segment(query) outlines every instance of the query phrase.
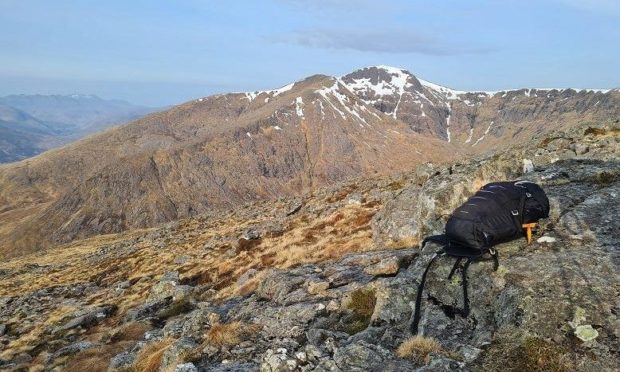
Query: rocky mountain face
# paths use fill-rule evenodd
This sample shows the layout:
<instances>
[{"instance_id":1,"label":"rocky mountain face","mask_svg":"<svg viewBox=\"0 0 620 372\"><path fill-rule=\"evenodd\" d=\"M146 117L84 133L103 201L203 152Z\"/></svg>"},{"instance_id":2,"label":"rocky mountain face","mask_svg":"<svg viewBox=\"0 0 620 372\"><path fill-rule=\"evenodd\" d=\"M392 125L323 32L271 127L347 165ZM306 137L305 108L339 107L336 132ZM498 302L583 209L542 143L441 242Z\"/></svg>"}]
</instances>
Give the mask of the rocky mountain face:
<instances>
[{"instance_id":1,"label":"rocky mountain face","mask_svg":"<svg viewBox=\"0 0 620 372\"><path fill-rule=\"evenodd\" d=\"M152 226L165 222L214 210L222 210L255 200L266 200L293 195L354 177L364 177L394 173L428 161L438 162L470 156L541 137L553 130L563 129L618 116L620 108L620 91L528 90L481 93L454 91L419 79L404 70L380 66L360 70L339 78L317 75L272 91L217 95L196 100L144 118L32 159L0 168L0 255L17 255L49 247L78 238Z\"/></svg>"},{"instance_id":2,"label":"rocky mountain face","mask_svg":"<svg viewBox=\"0 0 620 372\"><path fill-rule=\"evenodd\" d=\"M12 162L31 157L51 148L57 147L106 128L131 121L156 110L154 109L130 104L126 102L117 100L105 100L95 96L85 95L74 95L70 96L56 95L13 95L0 98L0 130L2 134L0 138L0 163Z\"/></svg>"},{"instance_id":3,"label":"rocky mountain face","mask_svg":"<svg viewBox=\"0 0 620 372\"><path fill-rule=\"evenodd\" d=\"M340 79L364 101L386 114L407 124L415 131L445 140L469 152L478 152L529 140L534 136L554 130L571 127L580 122L605 120L620 115L620 90L566 89L521 89L491 92L470 92L453 90L418 78L405 70L387 66L365 68L344 76Z\"/></svg>"},{"instance_id":4,"label":"rocky mountain face","mask_svg":"<svg viewBox=\"0 0 620 372\"><path fill-rule=\"evenodd\" d=\"M295 198L281 198L269 203L256 200L222 214L212 211L156 228L79 240L50 251L7 260L0 264L0 368L10 370L124 371L131 370L192 371L432 371L439 370L488 371L610 371L618 369L620 292L619 260L620 128L613 120L607 124L562 130L498 153L446 163L427 163L397 175L352 180L321 188ZM409 332L417 286L424 268L437 247L416 248L422 236L442 231L446 215L487 182L521 178L541 183L551 202L550 218L543 220L531 245L523 239L496 246L501 264L496 272L491 262L474 263L468 270L471 312L465 319L454 310L462 305L460 275L447 279L454 260L441 258L428 275L422 311L421 337L413 338Z\"/></svg>"}]
</instances>

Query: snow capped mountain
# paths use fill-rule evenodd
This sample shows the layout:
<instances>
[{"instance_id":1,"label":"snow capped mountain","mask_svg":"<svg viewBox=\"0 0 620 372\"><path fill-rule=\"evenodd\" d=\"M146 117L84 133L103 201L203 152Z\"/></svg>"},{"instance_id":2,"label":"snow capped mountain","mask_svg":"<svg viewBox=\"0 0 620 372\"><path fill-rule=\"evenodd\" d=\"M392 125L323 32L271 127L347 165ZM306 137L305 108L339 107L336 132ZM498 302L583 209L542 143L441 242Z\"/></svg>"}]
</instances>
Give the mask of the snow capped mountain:
<instances>
[{"instance_id":1,"label":"snow capped mountain","mask_svg":"<svg viewBox=\"0 0 620 372\"><path fill-rule=\"evenodd\" d=\"M434 137L455 145L479 151L505 140L506 133L519 133L523 135L533 131L544 122L552 122L551 126L556 125L563 114L577 110L596 117L615 112L617 106L612 96L615 90L585 89L516 89L497 91L466 91L452 89L417 77L405 69L382 65L362 68L340 77L318 75L272 90L243 93L237 95L247 102L247 109L253 109L285 100L287 105L271 114L279 121L278 127L286 129L287 124L298 125L302 119L324 121L339 118L339 122L353 123L360 128L369 128L379 122L391 119L404 123L413 131L428 136ZM299 93L312 84L318 86L310 97Z\"/></svg>"},{"instance_id":2,"label":"snow capped mountain","mask_svg":"<svg viewBox=\"0 0 620 372\"><path fill-rule=\"evenodd\" d=\"M617 89L565 88L529 88L507 89L495 91L465 91L452 89L420 78L415 76L405 69L389 66L380 65L362 68L341 78L347 82L347 86L357 94L362 94L372 92L378 96L409 93L416 95L411 90L406 88L416 87L416 82L437 98L443 99L458 100L460 97L468 94L489 97L499 93L506 95L511 92L519 92L527 96L538 93L555 91L560 92L567 91L571 91L591 93L608 93ZM415 89L419 95L426 93L419 89Z\"/></svg>"},{"instance_id":3,"label":"snow capped mountain","mask_svg":"<svg viewBox=\"0 0 620 372\"><path fill-rule=\"evenodd\" d=\"M367 104L372 106L386 115L404 122L417 132L437 137L449 142L454 142L473 147L488 142L488 137L498 137L510 122L536 121L553 119L558 113L554 111L554 106L561 105L564 112L574 111L577 106L595 111L600 109L600 103L612 112L616 109L609 95L614 90L588 89L517 89L497 91L463 91L453 89L418 78L405 69L381 65L359 69L340 78L349 90L353 92ZM549 100L560 101L551 105Z\"/></svg>"},{"instance_id":4,"label":"snow capped mountain","mask_svg":"<svg viewBox=\"0 0 620 372\"><path fill-rule=\"evenodd\" d=\"M397 95L401 97L406 94L408 94L419 99L428 100L427 95L431 95L440 100L453 99L458 99L459 95L470 93L465 91L458 91L424 80L418 78L406 70L389 66L380 65L363 68L347 75L343 76L342 79L352 91L361 96L368 96L367 101L373 104L372 96L380 97ZM474 93L488 94L487 92L476 92Z\"/></svg>"}]
</instances>

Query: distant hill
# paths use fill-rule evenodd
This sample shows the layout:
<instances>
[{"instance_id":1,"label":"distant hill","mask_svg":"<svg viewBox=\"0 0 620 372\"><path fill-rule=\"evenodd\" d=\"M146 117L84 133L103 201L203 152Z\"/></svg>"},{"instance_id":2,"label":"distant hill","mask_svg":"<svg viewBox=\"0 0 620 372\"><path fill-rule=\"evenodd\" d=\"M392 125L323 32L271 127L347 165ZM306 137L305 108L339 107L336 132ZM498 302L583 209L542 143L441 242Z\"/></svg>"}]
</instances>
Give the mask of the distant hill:
<instances>
[{"instance_id":1,"label":"distant hill","mask_svg":"<svg viewBox=\"0 0 620 372\"><path fill-rule=\"evenodd\" d=\"M33 156L45 150L44 144L51 140L55 136L54 130L44 123L22 111L6 105L0 104L0 162L9 162Z\"/></svg>"},{"instance_id":2,"label":"distant hill","mask_svg":"<svg viewBox=\"0 0 620 372\"><path fill-rule=\"evenodd\" d=\"M157 109L134 105L124 101L116 100L107 100L91 95L11 95L0 98L0 155L0 162L5 163L19 160L36 155L48 149L62 145L117 124L121 124L139 118Z\"/></svg>"}]
</instances>

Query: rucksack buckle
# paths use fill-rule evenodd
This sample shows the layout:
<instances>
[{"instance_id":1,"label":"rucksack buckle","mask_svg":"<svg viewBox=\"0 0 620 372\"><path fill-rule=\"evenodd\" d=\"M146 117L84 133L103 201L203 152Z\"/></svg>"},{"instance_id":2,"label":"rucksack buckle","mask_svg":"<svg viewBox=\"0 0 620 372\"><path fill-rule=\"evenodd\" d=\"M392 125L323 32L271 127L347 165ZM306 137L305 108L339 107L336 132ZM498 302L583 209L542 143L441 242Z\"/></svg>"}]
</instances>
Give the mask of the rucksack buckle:
<instances>
[{"instance_id":1,"label":"rucksack buckle","mask_svg":"<svg viewBox=\"0 0 620 372\"><path fill-rule=\"evenodd\" d=\"M511 213L513 216L517 216L519 215L519 211L517 210L512 210Z\"/></svg>"}]
</instances>

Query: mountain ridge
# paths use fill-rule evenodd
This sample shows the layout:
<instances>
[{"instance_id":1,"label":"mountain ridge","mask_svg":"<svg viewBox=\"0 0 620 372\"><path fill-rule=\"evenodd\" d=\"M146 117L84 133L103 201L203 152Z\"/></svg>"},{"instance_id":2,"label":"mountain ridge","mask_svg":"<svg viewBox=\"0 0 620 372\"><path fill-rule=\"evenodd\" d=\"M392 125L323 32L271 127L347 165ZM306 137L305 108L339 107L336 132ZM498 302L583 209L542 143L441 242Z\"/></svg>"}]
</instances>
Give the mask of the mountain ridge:
<instances>
[{"instance_id":1,"label":"mountain ridge","mask_svg":"<svg viewBox=\"0 0 620 372\"><path fill-rule=\"evenodd\" d=\"M404 72L417 78L421 84L439 91L445 91L452 95L456 95L472 93L484 93L490 95L494 95L498 93L511 92L515 91L528 90L552 91L553 90L561 91L566 90L573 90L577 92L583 91L590 92L608 93L611 91L618 91L620 88L577 88L573 87L561 88L525 87L494 90L486 90L482 89L478 90L459 90L440 84L423 79L418 76L413 74L404 68L387 65L369 65L355 69L354 72L370 69L381 69L387 71L401 73L399 72ZM279 88L268 90L242 91L232 93L253 95L257 93L274 92L283 89L289 88L295 83L289 83ZM314 76L322 76L340 79L352 73L349 73L344 75L336 76L321 74L311 75ZM203 99L210 96L206 96L201 98L197 98L197 100ZM227 94L225 93L219 93L218 95Z\"/></svg>"},{"instance_id":2,"label":"mountain ridge","mask_svg":"<svg viewBox=\"0 0 620 372\"><path fill-rule=\"evenodd\" d=\"M413 75L405 71L372 67L355 71L340 78L318 74L274 90L214 95L193 100L22 162L0 167L0 221L5 221L0 236L4 254L13 255L49 247L78 238L150 226L212 210L230 208L245 202L290 196L350 178L395 173L429 161L438 162L467 157L539 138L547 133L620 116L620 93L616 92L534 91L522 90L492 95L468 92L460 94L423 84Z\"/></svg>"}]
</instances>

